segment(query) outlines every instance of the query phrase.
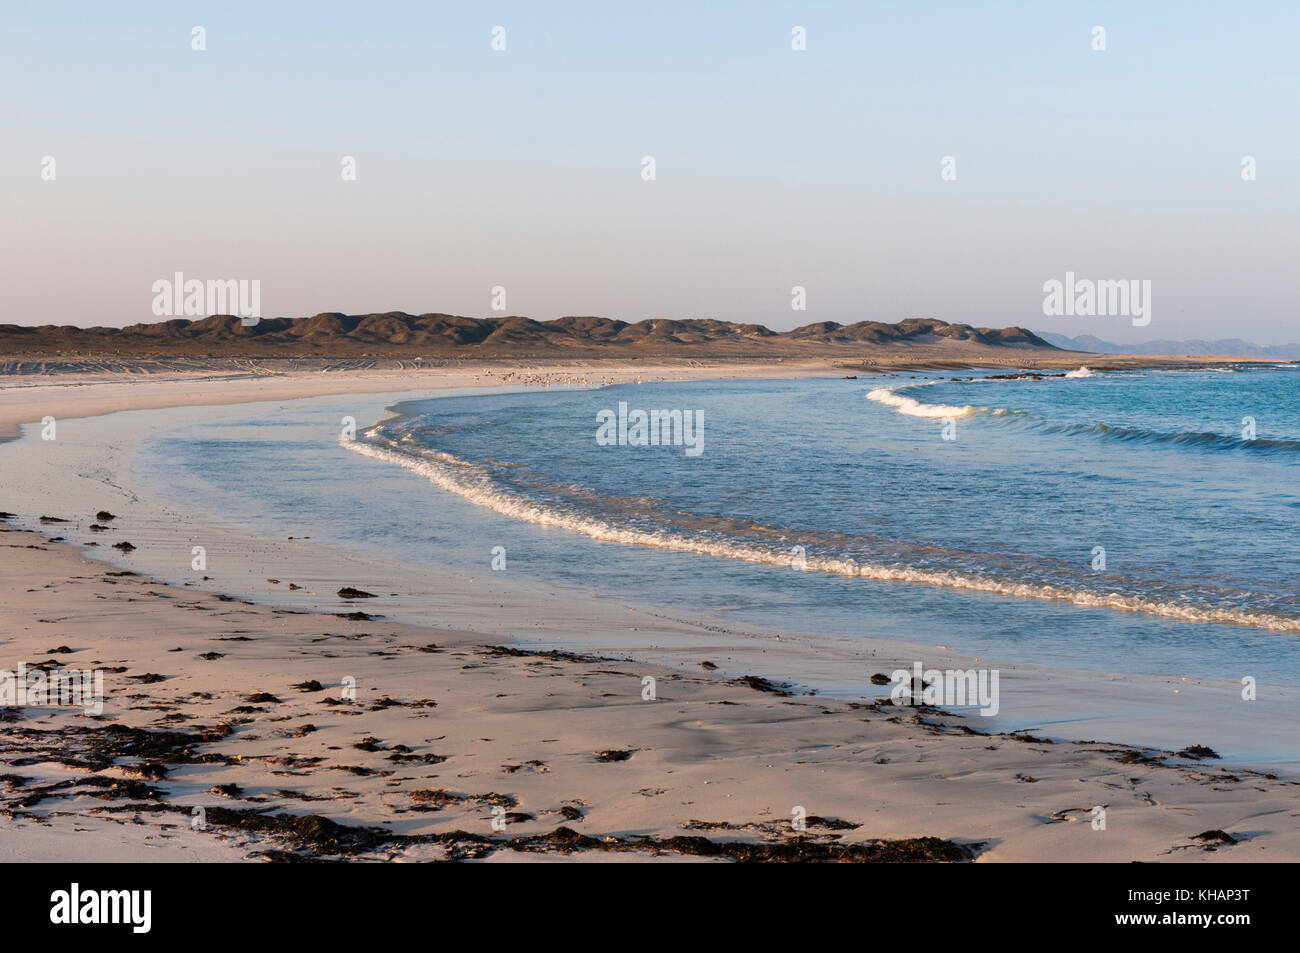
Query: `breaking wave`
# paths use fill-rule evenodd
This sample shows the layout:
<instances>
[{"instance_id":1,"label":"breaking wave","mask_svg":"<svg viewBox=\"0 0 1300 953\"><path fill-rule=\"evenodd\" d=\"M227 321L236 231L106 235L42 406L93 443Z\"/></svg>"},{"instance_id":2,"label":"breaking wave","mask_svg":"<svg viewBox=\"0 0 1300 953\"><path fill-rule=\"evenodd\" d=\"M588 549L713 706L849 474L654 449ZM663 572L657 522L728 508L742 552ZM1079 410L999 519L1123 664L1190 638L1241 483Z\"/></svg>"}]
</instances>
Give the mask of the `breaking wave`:
<instances>
[{"instance_id":1,"label":"breaking wave","mask_svg":"<svg viewBox=\"0 0 1300 953\"><path fill-rule=\"evenodd\" d=\"M435 486L507 517L580 534L590 539L792 568L795 548L800 546L804 570L876 580L934 586L1022 598L1141 613L1186 621L1234 624L1277 631L1300 632L1300 613L1259 610L1231 603L1242 601L1250 593L1199 587L1192 596L1169 586L1154 592L1147 580L1126 578L1114 589L1080 586L1067 569L1043 561L955 551L935 547L754 524L747 521L693 515L655 506L655 501L638 498L632 504L602 497L583 487L547 488L549 498L542 501L497 480L488 468L443 452L414 444L409 437L380 425L354 440L341 439L342 447L367 457L406 468L428 479ZM848 556L846 550L882 557ZM994 569L971 570L973 564Z\"/></svg>"},{"instance_id":2,"label":"breaking wave","mask_svg":"<svg viewBox=\"0 0 1300 953\"><path fill-rule=\"evenodd\" d=\"M867 399L892 407L901 414L924 418L954 418L979 414L1002 419L1004 423L1027 427L1039 432L1069 436L1086 436L1127 443L1177 447L1210 452L1243 452L1265 454L1300 454L1300 440L1263 438L1245 439L1239 435L1193 431L1165 431L1134 426L1095 423L1055 421L1038 414L1005 408L925 403L897 392L905 389L933 386L943 381L925 381L894 388L877 388L866 394ZM1095 373L1084 367L1063 376L1078 379L1095 377ZM996 380L988 378L976 378L966 383Z\"/></svg>"},{"instance_id":3,"label":"breaking wave","mask_svg":"<svg viewBox=\"0 0 1300 953\"><path fill-rule=\"evenodd\" d=\"M910 416L929 418L963 417L981 412L987 412L989 409L966 404L962 406L925 403L897 392L902 389L878 388L871 391L866 395L867 399L893 407L900 413ZM923 386L925 385L903 385L907 387Z\"/></svg>"}]
</instances>

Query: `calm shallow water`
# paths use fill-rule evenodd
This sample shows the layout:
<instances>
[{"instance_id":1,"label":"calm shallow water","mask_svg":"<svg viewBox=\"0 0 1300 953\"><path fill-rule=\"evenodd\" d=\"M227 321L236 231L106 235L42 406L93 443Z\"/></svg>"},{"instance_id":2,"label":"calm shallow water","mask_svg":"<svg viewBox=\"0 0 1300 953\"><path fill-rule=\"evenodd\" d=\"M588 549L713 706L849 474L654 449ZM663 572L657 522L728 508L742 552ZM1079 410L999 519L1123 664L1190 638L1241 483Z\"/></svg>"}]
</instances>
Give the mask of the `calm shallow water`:
<instances>
[{"instance_id":1,"label":"calm shallow water","mask_svg":"<svg viewBox=\"0 0 1300 953\"><path fill-rule=\"evenodd\" d=\"M348 400L172 430L148 440L136 461L136 476L162 494L220 518L276 535L297 535L437 566L489 571L494 547L504 547L509 573L642 602L717 613L728 619L800 631L909 638L975 655L1102 671L1169 672L1236 680L1246 673L1276 685L1300 685L1300 551L1293 540L1300 513L1300 370L1270 369L1235 372L1149 372L1066 379L954 381L926 375L838 380L750 381L625 385L590 391L493 393L407 402L392 419L345 445L337 439ZM702 411L704 452L690 457L681 446L598 446L597 412L627 406ZM1256 419L1256 441L1241 440L1242 418ZM1097 547L1105 549L1105 569L1095 568ZM947 417L956 439L942 439Z\"/></svg>"}]
</instances>

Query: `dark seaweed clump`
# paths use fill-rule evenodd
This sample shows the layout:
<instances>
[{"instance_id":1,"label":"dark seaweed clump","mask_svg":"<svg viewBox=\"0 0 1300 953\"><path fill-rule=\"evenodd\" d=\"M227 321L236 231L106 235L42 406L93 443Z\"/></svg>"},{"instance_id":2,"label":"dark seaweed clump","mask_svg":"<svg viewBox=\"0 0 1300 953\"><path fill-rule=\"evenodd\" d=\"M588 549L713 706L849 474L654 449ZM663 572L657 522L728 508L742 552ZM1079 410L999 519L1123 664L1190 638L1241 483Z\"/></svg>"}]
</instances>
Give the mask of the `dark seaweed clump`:
<instances>
[{"instance_id":1,"label":"dark seaweed clump","mask_svg":"<svg viewBox=\"0 0 1300 953\"><path fill-rule=\"evenodd\" d=\"M523 650L508 646L488 646L480 653L493 657L538 658L560 661L579 663L618 661L617 659L598 656L586 655L556 650Z\"/></svg>"},{"instance_id":2,"label":"dark seaweed clump","mask_svg":"<svg viewBox=\"0 0 1300 953\"><path fill-rule=\"evenodd\" d=\"M733 683L746 686L757 691L772 693L784 697L792 695L789 684L783 683L775 683L762 677L753 675L746 675L734 680Z\"/></svg>"},{"instance_id":3,"label":"dark seaweed clump","mask_svg":"<svg viewBox=\"0 0 1300 953\"><path fill-rule=\"evenodd\" d=\"M226 763L226 756L218 754L200 754L197 750L199 746L219 741L229 735L232 729L226 725L189 732L163 730L157 731L112 724L103 727L89 728L75 727L51 731L19 730L9 734L9 747L13 752L51 752L61 764L102 770L122 760L138 763L176 764L181 763ZM147 775L147 768L140 771Z\"/></svg>"},{"instance_id":4,"label":"dark seaweed clump","mask_svg":"<svg viewBox=\"0 0 1300 953\"><path fill-rule=\"evenodd\" d=\"M342 587L337 592L337 596L344 599L351 599L376 598L375 594L359 589L351 587Z\"/></svg>"},{"instance_id":5,"label":"dark seaweed clump","mask_svg":"<svg viewBox=\"0 0 1300 953\"><path fill-rule=\"evenodd\" d=\"M543 834L498 838L463 831L405 836L374 827L348 827L319 815L268 814L258 811L212 807L207 810L208 824L281 837L314 857L358 854L387 846L436 844L448 847L448 860L479 858L501 848L530 853L570 854L584 851L673 853L746 863L825 862L888 863L948 863L972 861L983 843L965 845L932 836L890 841L879 840L855 844L822 843L802 838L786 842L758 843L715 841L700 836L650 837L589 837L564 826ZM268 860L290 862L310 859L268 850L260 855Z\"/></svg>"},{"instance_id":6,"label":"dark seaweed clump","mask_svg":"<svg viewBox=\"0 0 1300 953\"><path fill-rule=\"evenodd\" d=\"M1215 829L1208 830L1193 836L1193 839L1201 841L1207 844L1220 845L1229 845L1238 843L1238 840L1223 830Z\"/></svg>"}]
</instances>

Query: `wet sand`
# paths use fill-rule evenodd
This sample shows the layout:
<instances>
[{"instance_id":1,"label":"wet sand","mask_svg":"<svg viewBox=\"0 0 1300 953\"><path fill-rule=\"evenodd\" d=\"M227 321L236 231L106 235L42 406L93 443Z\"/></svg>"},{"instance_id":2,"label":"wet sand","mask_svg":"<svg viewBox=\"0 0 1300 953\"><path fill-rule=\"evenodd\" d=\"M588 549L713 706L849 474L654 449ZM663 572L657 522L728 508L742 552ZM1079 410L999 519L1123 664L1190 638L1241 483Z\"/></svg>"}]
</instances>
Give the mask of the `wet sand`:
<instances>
[{"instance_id":1,"label":"wet sand","mask_svg":"<svg viewBox=\"0 0 1300 953\"><path fill-rule=\"evenodd\" d=\"M487 643L479 636L341 616L368 608L342 599L336 616L286 610L171 587L112 570L32 533L0 532L0 656L7 667L53 660L66 668L107 668L105 709L98 718L72 709L8 708L0 722L0 859L281 860L296 857L406 860L567 856L583 859L714 859L1182 861L1295 860L1300 854L1300 784L1176 755L1109 744L1046 743L1028 734L983 734L975 722L924 709L781 694L779 685L719 677L700 665L667 668L617 657L541 652ZM1218 829L1239 842L1231 845L1197 835ZM1106 808L1104 831L1091 824L1096 806ZM791 825L800 807L809 819L803 832Z\"/></svg>"}]
</instances>

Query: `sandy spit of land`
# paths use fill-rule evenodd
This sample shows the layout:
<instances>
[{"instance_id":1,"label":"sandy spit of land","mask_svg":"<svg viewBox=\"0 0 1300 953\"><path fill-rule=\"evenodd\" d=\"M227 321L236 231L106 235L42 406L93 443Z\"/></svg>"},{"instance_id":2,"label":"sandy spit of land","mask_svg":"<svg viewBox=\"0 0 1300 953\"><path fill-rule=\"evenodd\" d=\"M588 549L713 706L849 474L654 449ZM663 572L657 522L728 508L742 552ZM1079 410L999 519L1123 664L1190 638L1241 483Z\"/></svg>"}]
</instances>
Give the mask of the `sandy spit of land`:
<instances>
[{"instance_id":1,"label":"sandy spit of land","mask_svg":"<svg viewBox=\"0 0 1300 953\"><path fill-rule=\"evenodd\" d=\"M509 386L595 386L633 381L705 379L721 377L832 376L837 369L821 361L778 363L735 362L722 368L693 361L670 364L492 362L426 367L415 362L277 361L266 362L219 360L150 365L146 362L86 362L58 365L56 372L32 373L33 364L22 362L22 372L5 374L6 367L0 363L0 440L18 437L18 425L51 416L57 419L97 416L124 410L245 403L340 394L367 394L431 388Z\"/></svg>"},{"instance_id":2,"label":"sandy spit of land","mask_svg":"<svg viewBox=\"0 0 1300 953\"><path fill-rule=\"evenodd\" d=\"M865 348L860 356L710 360L687 359L495 360L438 361L346 359L168 358L156 360L125 358L0 357L0 440L17 437L19 423L55 418L96 416L122 410L242 403L350 393L379 393L422 388L535 384L555 386L688 379L833 376L924 369L1018 368L1067 369L1085 365L1098 370L1209 365L1239 360L1226 357L1176 357L1117 355L962 346L951 344Z\"/></svg>"}]
</instances>

